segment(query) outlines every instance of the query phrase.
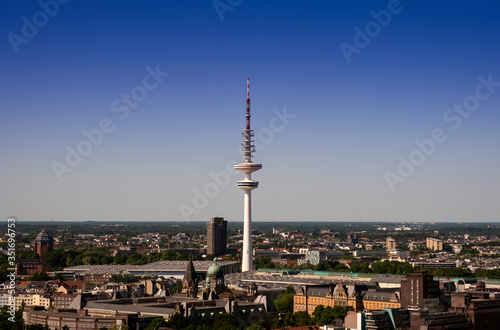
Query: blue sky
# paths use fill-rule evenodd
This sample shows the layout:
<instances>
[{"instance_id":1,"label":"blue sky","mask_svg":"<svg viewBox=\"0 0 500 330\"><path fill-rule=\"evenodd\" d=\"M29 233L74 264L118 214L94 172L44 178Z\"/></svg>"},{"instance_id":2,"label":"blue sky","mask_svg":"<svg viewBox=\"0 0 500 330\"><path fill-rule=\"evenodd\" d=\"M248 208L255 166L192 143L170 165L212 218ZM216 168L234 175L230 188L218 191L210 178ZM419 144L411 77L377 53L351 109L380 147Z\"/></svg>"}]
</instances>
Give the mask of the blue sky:
<instances>
[{"instance_id":1,"label":"blue sky","mask_svg":"<svg viewBox=\"0 0 500 330\"><path fill-rule=\"evenodd\" d=\"M500 5L495 1L436 2L432 1L227 1L39 1L3 1L0 12L1 119L0 150L2 154L0 202L1 217L16 216L21 220L179 220L206 221L217 215L234 222L243 220L243 193L235 187L242 174L227 170L227 164L240 162L239 143L244 125L246 78L251 80L252 123L259 145L255 158L264 167L252 176L261 184L253 193L253 221L499 221L500 165L500 72L498 62L500 55ZM429 142L437 129L439 138L421 150L414 141ZM68 164L68 150L85 154ZM94 141L81 132L95 132ZM357 50L345 57L346 46ZM454 104L465 109L454 113Z\"/></svg>"}]
</instances>

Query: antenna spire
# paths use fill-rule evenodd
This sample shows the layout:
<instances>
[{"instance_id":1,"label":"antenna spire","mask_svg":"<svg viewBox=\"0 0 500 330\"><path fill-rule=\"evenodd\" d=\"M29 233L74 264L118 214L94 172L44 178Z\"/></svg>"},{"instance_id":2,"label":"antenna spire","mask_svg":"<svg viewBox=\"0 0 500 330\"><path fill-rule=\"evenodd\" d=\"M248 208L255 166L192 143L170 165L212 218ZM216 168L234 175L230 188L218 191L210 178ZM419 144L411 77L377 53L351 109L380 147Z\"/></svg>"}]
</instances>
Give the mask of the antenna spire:
<instances>
[{"instance_id":1,"label":"antenna spire","mask_svg":"<svg viewBox=\"0 0 500 330\"><path fill-rule=\"evenodd\" d=\"M249 130L250 130L250 116L251 118L250 111L250 106L249 89L249 78L247 78L247 91L246 108L246 129Z\"/></svg>"},{"instance_id":2,"label":"antenna spire","mask_svg":"<svg viewBox=\"0 0 500 330\"><path fill-rule=\"evenodd\" d=\"M249 78L247 78L247 99L249 99Z\"/></svg>"},{"instance_id":3,"label":"antenna spire","mask_svg":"<svg viewBox=\"0 0 500 330\"><path fill-rule=\"evenodd\" d=\"M253 270L252 261L252 238L251 233L252 229L251 224L251 191L258 187L258 182L251 179L251 173L261 169L263 165L252 162L253 153L255 152L254 138L254 133L250 126L250 108L249 85L249 79L247 79L246 119L246 127L242 133L243 139L241 145L241 151L243 155L244 162L234 165L234 168L244 173L245 177L244 180L238 181L238 187L243 190L245 195L244 203L244 234L242 254L242 271L244 272Z\"/></svg>"}]
</instances>

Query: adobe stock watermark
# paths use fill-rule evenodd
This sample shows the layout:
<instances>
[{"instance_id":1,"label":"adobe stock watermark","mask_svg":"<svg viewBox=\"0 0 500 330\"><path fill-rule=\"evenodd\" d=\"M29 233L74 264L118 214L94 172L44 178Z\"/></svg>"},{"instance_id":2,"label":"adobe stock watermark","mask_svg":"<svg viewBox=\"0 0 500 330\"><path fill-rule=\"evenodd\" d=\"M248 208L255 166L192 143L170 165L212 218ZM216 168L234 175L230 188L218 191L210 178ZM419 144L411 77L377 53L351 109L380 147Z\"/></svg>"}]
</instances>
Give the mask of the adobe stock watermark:
<instances>
[{"instance_id":1,"label":"adobe stock watermark","mask_svg":"<svg viewBox=\"0 0 500 330\"><path fill-rule=\"evenodd\" d=\"M214 0L212 4L213 4L215 10L221 22L224 21L224 14L229 11L230 12L234 11L235 7L239 6L243 1L244 0Z\"/></svg>"},{"instance_id":2,"label":"adobe stock watermark","mask_svg":"<svg viewBox=\"0 0 500 330\"><path fill-rule=\"evenodd\" d=\"M371 40L379 35L383 28L387 27L391 22L393 16L401 13L404 9L399 0L389 0L387 4L387 9L382 9L378 11L371 10L370 15L374 18L365 24L363 29L357 26L353 28L356 33L353 39L353 44L350 44L344 41L339 44L339 46L348 64L352 62L351 56L354 54L360 54L362 49L366 48L370 44ZM406 0L411 1L413 0Z\"/></svg>"},{"instance_id":3,"label":"adobe stock watermark","mask_svg":"<svg viewBox=\"0 0 500 330\"><path fill-rule=\"evenodd\" d=\"M6 282L8 291L8 309L7 313L11 316L7 319L11 322L15 322L15 307L16 279L15 271L16 257L16 217L9 217L7 221L7 231L6 235L9 237L7 245L8 249L6 253L8 255L7 262L7 274L8 282Z\"/></svg>"},{"instance_id":4,"label":"adobe stock watermark","mask_svg":"<svg viewBox=\"0 0 500 330\"><path fill-rule=\"evenodd\" d=\"M19 54L19 46L22 44L26 44L38 34L39 30L47 25L50 19L55 17L59 12L60 6L69 3L70 0L41 0L37 2L41 9L33 14L31 20L24 16L21 19L23 24L20 30L20 35L13 32L8 32L7 37L15 53Z\"/></svg>"},{"instance_id":5,"label":"adobe stock watermark","mask_svg":"<svg viewBox=\"0 0 500 330\"><path fill-rule=\"evenodd\" d=\"M231 160L226 163L225 169L216 173L212 172L208 173L210 180L201 188L196 187L192 189L193 195L191 204L187 205L183 203L179 204L178 208L184 220L188 221L192 215L199 215L201 210L205 209L209 205L210 201L218 196L222 189L226 188L231 183L231 178L242 173L236 170L232 167L239 162L235 160ZM283 110L273 109L274 116L269 121L269 125L259 130L255 135L255 149L258 151L264 150L274 139L276 134L283 131L297 115L288 113L285 106Z\"/></svg>"},{"instance_id":6,"label":"adobe stock watermark","mask_svg":"<svg viewBox=\"0 0 500 330\"><path fill-rule=\"evenodd\" d=\"M75 147L70 146L66 146L66 155L63 162L54 161L51 165L54 172L59 182L63 182L63 175L67 173L71 173L82 163L84 158L89 156L95 148L101 145L106 134L112 133L116 127L111 118L104 118L99 121L97 127L89 130L84 129L81 132L84 137L77 143ZM129 115L131 110L137 108L140 102L145 100L149 92L155 90L169 74L168 72L162 72L158 63L154 69L150 66L144 67L147 73L143 78L141 83L131 88L130 92L121 94L120 98L113 100L110 106L110 110L117 115L120 120L125 120Z\"/></svg>"},{"instance_id":7,"label":"adobe stock watermark","mask_svg":"<svg viewBox=\"0 0 500 330\"><path fill-rule=\"evenodd\" d=\"M395 192L397 183L403 183L411 176L415 173L417 167L421 166L426 160L436 152L438 145L447 141L448 137L444 128L436 128L432 130L430 137L421 140L417 139L414 140L416 148L410 152L408 156L399 155L398 158L399 163L395 172L387 171L383 175L391 192ZM480 107L480 101L484 101L491 97L491 96L500 85L500 81L493 81L492 74L489 74L487 78L478 75L479 84L475 88L473 94L466 96L462 102L458 104L455 103L452 108L447 109L442 116L444 123L450 125L448 129L457 130L462 126L463 120L468 118Z\"/></svg>"}]
</instances>

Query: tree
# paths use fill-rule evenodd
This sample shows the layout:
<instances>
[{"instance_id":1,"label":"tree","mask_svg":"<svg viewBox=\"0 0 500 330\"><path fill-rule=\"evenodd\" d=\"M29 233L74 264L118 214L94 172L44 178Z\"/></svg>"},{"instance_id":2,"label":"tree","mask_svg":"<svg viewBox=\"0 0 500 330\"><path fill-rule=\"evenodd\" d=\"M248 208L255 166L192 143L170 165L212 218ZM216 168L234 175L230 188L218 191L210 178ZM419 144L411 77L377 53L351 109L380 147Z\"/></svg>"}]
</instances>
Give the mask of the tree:
<instances>
[{"instance_id":1,"label":"tree","mask_svg":"<svg viewBox=\"0 0 500 330\"><path fill-rule=\"evenodd\" d=\"M334 306L333 308L329 306L325 307L322 305L317 305L313 313L313 318L312 322L315 324L322 325L332 324L333 320L340 319L344 320L345 316L346 316L348 311L355 310L350 306Z\"/></svg>"},{"instance_id":2,"label":"tree","mask_svg":"<svg viewBox=\"0 0 500 330\"><path fill-rule=\"evenodd\" d=\"M254 265L254 269L256 270L260 268L276 268L276 266L272 261L271 263L271 258L261 256L255 260Z\"/></svg>"},{"instance_id":3,"label":"tree","mask_svg":"<svg viewBox=\"0 0 500 330\"><path fill-rule=\"evenodd\" d=\"M38 324L34 325L27 325L25 328L25 330L49 330L49 329L48 325L45 325Z\"/></svg>"},{"instance_id":4,"label":"tree","mask_svg":"<svg viewBox=\"0 0 500 330\"><path fill-rule=\"evenodd\" d=\"M118 325L114 325L107 329L110 330L128 330L128 326L125 324L122 324Z\"/></svg>"},{"instance_id":5,"label":"tree","mask_svg":"<svg viewBox=\"0 0 500 330\"><path fill-rule=\"evenodd\" d=\"M266 329L262 326L257 324L252 324L252 325L245 328L244 330L263 330Z\"/></svg>"},{"instance_id":6,"label":"tree","mask_svg":"<svg viewBox=\"0 0 500 330\"><path fill-rule=\"evenodd\" d=\"M118 274L113 274L110 279L112 283L113 282L119 283L120 282L127 284L125 283L133 283L137 282L137 277L133 275L128 274L124 275Z\"/></svg>"},{"instance_id":7,"label":"tree","mask_svg":"<svg viewBox=\"0 0 500 330\"><path fill-rule=\"evenodd\" d=\"M464 255L468 254L473 255L479 255L479 251L476 249L465 246L462 246L462 248L458 255Z\"/></svg>"},{"instance_id":8,"label":"tree","mask_svg":"<svg viewBox=\"0 0 500 330\"><path fill-rule=\"evenodd\" d=\"M40 258L38 254L38 253L35 252L31 250L26 250L22 251L19 251L16 255L16 259L38 259Z\"/></svg>"},{"instance_id":9,"label":"tree","mask_svg":"<svg viewBox=\"0 0 500 330\"><path fill-rule=\"evenodd\" d=\"M47 281L51 279L47 273L35 273L28 279L31 281Z\"/></svg>"},{"instance_id":10,"label":"tree","mask_svg":"<svg viewBox=\"0 0 500 330\"><path fill-rule=\"evenodd\" d=\"M170 293L171 295L178 292L182 292L182 285L176 285L174 286L170 289Z\"/></svg>"},{"instance_id":11,"label":"tree","mask_svg":"<svg viewBox=\"0 0 500 330\"><path fill-rule=\"evenodd\" d=\"M294 293L296 293L295 288L291 285L287 285L286 288L286 293L296 294Z\"/></svg>"},{"instance_id":12,"label":"tree","mask_svg":"<svg viewBox=\"0 0 500 330\"><path fill-rule=\"evenodd\" d=\"M88 256L82 258L82 262L86 265L90 265L94 264L94 261L92 257Z\"/></svg>"},{"instance_id":13,"label":"tree","mask_svg":"<svg viewBox=\"0 0 500 330\"><path fill-rule=\"evenodd\" d=\"M294 294L292 293L284 293L280 295L274 300L274 305L277 311L283 313L292 313L293 311L293 306Z\"/></svg>"},{"instance_id":14,"label":"tree","mask_svg":"<svg viewBox=\"0 0 500 330\"><path fill-rule=\"evenodd\" d=\"M342 263L337 263L339 264L336 264L333 270L337 272L341 272L350 271L350 268L346 265Z\"/></svg>"},{"instance_id":15,"label":"tree","mask_svg":"<svg viewBox=\"0 0 500 330\"><path fill-rule=\"evenodd\" d=\"M59 280L64 281L68 280L60 273L58 273L54 276L54 280Z\"/></svg>"},{"instance_id":16,"label":"tree","mask_svg":"<svg viewBox=\"0 0 500 330\"><path fill-rule=\"evenodd\" d=\"M0 329L21 330L23 329L24 325L24 321L22 316L24 308L20 308L19 310L15 312L14 317L14 322L10 321L12 320L12 315L10 315L9 311L9 307L5 304L0 310L1 311L0 316Z\"/></svg>"},{"instance_id":17,"label":"tree","mask_svg":"<svg viewBox=\"0 0 500 330\"><path fill-rule=\"evenodd\" d=\"M179 313L175 313L170 319L167 323L166 321L166 326L169 327L176 329L181 329L186 327L189 325L189 321L188 320L183 314Z\"/></svg>"},{"instance_id":18,"label":"tree","mask_svg":"<svg viewBox=\"0 0 500 330\"><path fill-rule=\"evenodd\" d=\"M292 314L293 313L288 313L285 317L284 322L285 326L290 326L294 327L305 326L313 324L313 321L311 317L308 312L304 311L300 311Z\"/></svg>"},{"instance_id":19,"label":"tree","mask_svg":"<svg viewBox=\"0 0 500 330\"><path fill-rule=\"evenodd\" d=\"M160 317L153 319L149 325L145 330L153 330L158 326L168 326L167 322L165 321L163 317ZM173 318L176 315L182 315L177 313L178 314L173 314L175 315L171 317Z\"/></svg>"},{"instance_id":20,"label":"tree","mask_svg":"<svg viewBox=\"0 0 500 330\"><path fill-rule=\"evenodd\" d=\"M213 329L230 330L237 330L239 329L238 325L238 321L235 315L234 314L222 313L224 314L220 314L216 315L214 322Z\"/></svg>"},{"instance_id":21,"label":"tree","mask_svg":"<svg viewBox=\"0 0 500 330\"><path fill-rule=\"evenodd\" d=\"M263 330L267 328L269 328L267 322L262 318L260 318L251 323L252 324L244 329L246 330Z\"/></svg>"}]
</instances>

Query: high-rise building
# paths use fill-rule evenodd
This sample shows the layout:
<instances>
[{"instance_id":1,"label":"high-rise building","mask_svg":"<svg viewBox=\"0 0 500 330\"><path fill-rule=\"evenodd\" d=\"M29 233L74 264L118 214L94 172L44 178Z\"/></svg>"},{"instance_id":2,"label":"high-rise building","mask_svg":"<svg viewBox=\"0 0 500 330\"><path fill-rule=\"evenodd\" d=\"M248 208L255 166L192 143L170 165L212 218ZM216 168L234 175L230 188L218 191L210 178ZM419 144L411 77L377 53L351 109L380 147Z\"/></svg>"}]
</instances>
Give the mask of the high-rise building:
<instances>
[{"instance_id":1,"label":"high-rise building","mask_svg":"<svg viewBox=\"0 0 500 330\"><path fill-rule=\"evenodd\" d=\"M434 238L427 238L426 241L426 247L432 251L443 250L443 240Z\"/></svg>"},{"instance_id":2,"label":"high-rise building","mask_svg":"<svg viewBox=\"0 0 500 330\"><path fill-rule=\"evenodd\" d=\"M359 240L357 234L353 233L348 233L347 236L347 243L351 245L353 245L358 244Z\"/></svg>"},{"instance_id":3,"label":"high-rise building","mask_svg":"<svg viewBox=\"0 0 500 330\"><path fill-rule=\"evenodd\" d=\"M227 248L227 222L224 218L220 217L214 217L211 222L207 223L207 241L208 245L207 250L207 254L219 255L226 254Z\"/></svg>"},{"instance_id":4,"label":"high-rise building","mask_svg":"<svg viewBox=\"0 0 500 330\"><path fill-rule=\"evenodd\" d=\"M44 229L36 236L34 243L35 247L35 251L43 261L44 265L47 252L53 252L53 243L54 241L51 235Z\"/></svg>"},{"instance_id":5,"label":"high-rise building","mask_svg":"<svg viewBox=\"0 0 500 330\"><path fill-rule=\"evenodd\" d=\"M426 271L415 271L414 273L407 275L406 280L401 281L401 308L414 307L425 307L430 310L437 310L439 307L439 298L440 294L439 287L439 281L434 281L433 276L426 273Z\"/></svg>"},{"instance_id":6,"label":"high-rise building","mask_svg":"<svg viewBox=\"0 0 500 330\"><path fill-rule=\"evenodd\" d=\"M252 229L251 222L251 191L258 187L258 182L251 179L251 173L262 168L262 164L257 164L252 162L253 153L255 152L254 138L254 133L250 126L250 109L249 86L249 80L247 80L246 118L246 126L242 133L243 139L241 146L241 151L243 154L244 162L234 165L234 168L244 173L245 175L245 179L238 182L238 187L244 191L244 227L243 238L242 261L242 272L253 270Z\"/></svg>"},{"instance_id":7,"label":"high-rise building","mask_svg":"<svg viewBox=\"0 0 500 330\"><path fill-rule=\"evenodd\" d=\"M389 237L386 240L386 250L396 250L396 242L393 238Z\"/></svg>"}]
</instances>

